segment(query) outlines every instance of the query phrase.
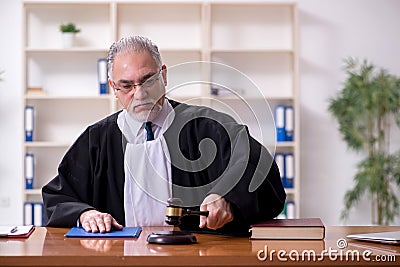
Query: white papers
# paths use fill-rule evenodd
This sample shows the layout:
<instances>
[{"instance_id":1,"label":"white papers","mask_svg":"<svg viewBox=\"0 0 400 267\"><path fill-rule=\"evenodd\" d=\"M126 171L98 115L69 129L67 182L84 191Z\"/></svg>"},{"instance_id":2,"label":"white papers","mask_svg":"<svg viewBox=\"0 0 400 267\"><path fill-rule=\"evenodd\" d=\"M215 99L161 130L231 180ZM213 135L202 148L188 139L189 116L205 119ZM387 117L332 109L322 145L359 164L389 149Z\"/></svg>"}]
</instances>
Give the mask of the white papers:
<instances>
[{"instance_id":1,"label":"white papers","mask_svg":"<svg viewBox=\"0 0 400 267\"><path fill-rule=\"evenodd\" d=\"M26 235L31 231L34 226L33 225L21 226L17 225L19 226L0 226L0 237L10 237L17 236ZM11 230L16 229L13 231Z\"/></svg>"}]
</instances>

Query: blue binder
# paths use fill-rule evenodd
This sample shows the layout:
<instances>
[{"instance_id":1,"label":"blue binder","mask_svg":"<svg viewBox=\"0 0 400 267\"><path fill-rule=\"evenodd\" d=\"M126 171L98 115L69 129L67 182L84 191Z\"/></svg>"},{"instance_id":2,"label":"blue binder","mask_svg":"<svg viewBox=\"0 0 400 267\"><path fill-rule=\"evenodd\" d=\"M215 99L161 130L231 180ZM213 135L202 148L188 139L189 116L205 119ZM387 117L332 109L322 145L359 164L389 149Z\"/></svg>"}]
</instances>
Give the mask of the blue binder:
<instances>
[{"instance_id":1,"label":"blue binder","mask_svg":"<svg viewBox=\"0 0 400 267\"><path fill-rule=\"evenodd\" d=\"M294 110L292 106L286 106L285 109L285 141L293 141L294 139Z\"/></svg>"},{"instance_id":2,"label":"blue binder","mask_svg":"<svg viewBox=\"0 0 400 267\"><path fill-rule=\"evenodd\" d=\"M28 189L33 189L34 175L34 154L32 153L26 153L25 156L25 188Z\"/></svg>"},{"instance_id":3,"label":"blue binder","mask_svg":"<svg viewBox=\"0 0 400 267\"><path fill-rule=\"evenodd\" d=\"M34 107L32 106L26 106L25 109L24 123L25 131L25 141L28 142L32 142L33 140L34 122Z\"/></svg>"},{"instance_id":4,"label":"blue binder","mask_svg":"<svg viewBox=\"0 0 400 267\"><path fill-rule=\"evenodd\" d=\"M296 218L295 203L293 200L288 200L286 203L286 213L287 219L292 219Z\"/></svg>"},{"instance_id":5,"label":"blue binder","mask_svg":"<svg viewBox=\"0 0 400 267\"><path fill-rule=\"evenodd\" d=\"M41 226L45 226L47 222L47 216L44 211L44 207L43 203L39 202L32 202L33 212L33 225L36 226L40 227Z\"/></svg>"},{"instance_id":6,"label":"blue binder","mask_svg":"<svg viewBox=\"0 0 400 267\"><path fill-rule=\"evenodd\" d=\"M24 205L24 210L23 215L24 221L24 225L33 225L34 221L33 205L32 202L25 202Z\"/></svg>"},{"instance_id":7,"label":"blue binder","mask_svg":"<svg viewBox=\"0 0 400 267\"><path fill-rule=\"evenodd\" d=\"M285 106L281 105L279 105L275 107L275 121L277 140L278 142L285 141L286 136L285 131Z\"/></svg>"},{"instance_id":8,"label":"blue binder","mask_svg":"<svg viewBox=\"0 0 400 267\"><path fill-rule=\"evenodd\" d=\"M107 75L108 77L107 70L107 60L104 58L102 58L98 60L97 65L98 76L99 90L100 94L108 94L108 83Z\"/></svg>"},{"instance_id":9,"label":"blue binder","mask_svg":"<svg viewBox=\"0 0 400 267\"><path fill-rule=\"evenodd\" d=\"M44 206L42 202L25 202L24 205L24 225L32 225L40 227L40 226L44 226L47 224L48 218L47 220L47 216L45 213Z\"/></svg>"},{"instance_id":10,"label":"blue binder","mask_svg":"<svg viewBox=\"0 0 400 267\"><path fill-rule=\"evenodd\" d=\"M292 153L286 153L285 156L285 176L283 184L285 188L293 188L294 186L294 157Z\"/></svg>"},{"instance_id":11,"label":"blue binder","mask_svg":"<svg viewBox=\"0 0 400 267\"><path fill-rule=\"evenodd\" d=\"M275 156L275 161L278 167L280 174L282 183L284 186L286 178L285 177L285 170L284 166L285 162L285 157L283 153L276 153Z\"/></svg>"}]
</instances>

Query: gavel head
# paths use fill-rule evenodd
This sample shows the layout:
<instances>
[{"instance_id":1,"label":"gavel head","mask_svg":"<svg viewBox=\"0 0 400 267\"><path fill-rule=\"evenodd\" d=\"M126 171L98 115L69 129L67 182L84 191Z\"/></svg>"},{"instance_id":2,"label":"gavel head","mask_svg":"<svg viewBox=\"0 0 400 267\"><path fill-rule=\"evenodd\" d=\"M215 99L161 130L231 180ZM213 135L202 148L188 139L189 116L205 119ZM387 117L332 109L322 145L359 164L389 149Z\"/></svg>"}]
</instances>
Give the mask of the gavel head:
<instances>
[{"instance_id":1,"label":"gavel head","mask_svg":"<svg viewBox=\"0 0 400 267\"><path fill-rule=\"evenodd\" d=\"M183 204L181 199L177 198L169 198L168 201L168 205L166 209L166 213L165 222L169 225L177 226L180 225L180 221L182 216L184 215L183 213L182 204Z\"/></svg>"}]
</instances>

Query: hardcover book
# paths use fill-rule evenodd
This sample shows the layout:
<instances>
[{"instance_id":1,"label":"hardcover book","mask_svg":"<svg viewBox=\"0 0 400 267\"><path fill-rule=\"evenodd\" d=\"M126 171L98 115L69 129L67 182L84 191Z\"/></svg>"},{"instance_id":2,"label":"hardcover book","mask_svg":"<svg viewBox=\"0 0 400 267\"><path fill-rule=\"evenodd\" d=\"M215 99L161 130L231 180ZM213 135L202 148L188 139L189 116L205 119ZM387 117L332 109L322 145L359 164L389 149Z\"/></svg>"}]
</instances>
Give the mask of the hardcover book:
<instances>
[{"instance_id":1,"label":"hardcover book","mask_svg":"<svg viewBox=\"0 0 400 267\"><path fill-rule=\"evenodd\" d=\"M304 218L300 219L275 219L263 222L258 223L251 225L251 239L283 239L306 240L319 240L324 239L325 235L325 227L323 223L320 218Z\"/></svg>"}]
</instances>

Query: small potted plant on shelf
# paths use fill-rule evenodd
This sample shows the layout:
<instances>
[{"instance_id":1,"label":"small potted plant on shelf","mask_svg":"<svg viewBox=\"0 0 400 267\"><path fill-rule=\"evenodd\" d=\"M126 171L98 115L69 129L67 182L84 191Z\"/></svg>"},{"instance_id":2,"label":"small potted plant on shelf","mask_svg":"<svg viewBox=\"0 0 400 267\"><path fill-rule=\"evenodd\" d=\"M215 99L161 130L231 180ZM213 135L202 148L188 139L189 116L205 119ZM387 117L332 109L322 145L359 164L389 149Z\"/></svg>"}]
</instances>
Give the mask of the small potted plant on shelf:
<instances>
[{"instance_id":1,"label":"small potted plant on shelf","mask_svg":"<svg viewBox=\"0 0 400 267\"><path fill-rule=\"evenodd\" d=\"M73 46L74 44L75 34L79 33L80 32L80 28L79 30L74 23L70 22L69 23L63 24L60 25L60 30L62 34L62 39L64 48L69 48Z\"/></svg>"}]
</instances>

